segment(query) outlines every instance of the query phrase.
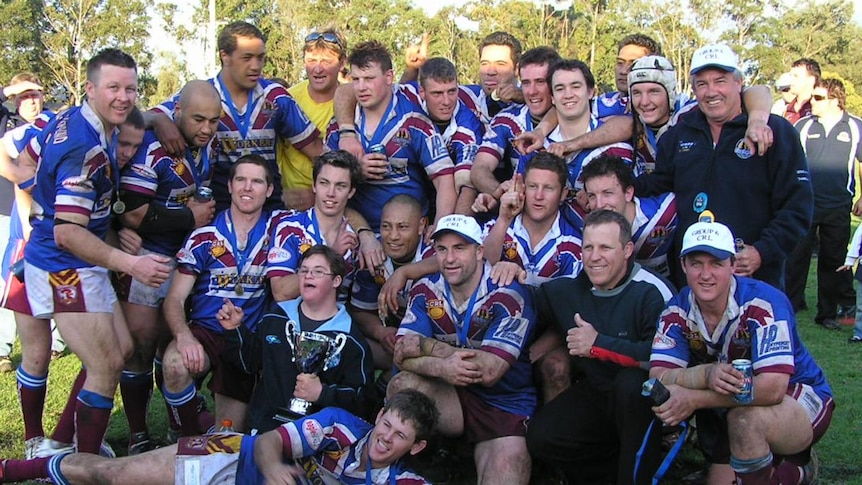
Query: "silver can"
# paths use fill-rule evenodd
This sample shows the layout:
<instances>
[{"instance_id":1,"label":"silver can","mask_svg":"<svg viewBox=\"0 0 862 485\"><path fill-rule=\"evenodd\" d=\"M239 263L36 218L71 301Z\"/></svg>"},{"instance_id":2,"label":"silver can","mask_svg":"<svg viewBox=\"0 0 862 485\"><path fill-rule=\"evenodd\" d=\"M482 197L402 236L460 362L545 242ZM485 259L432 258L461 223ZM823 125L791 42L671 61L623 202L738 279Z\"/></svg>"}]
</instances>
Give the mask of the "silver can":
<instances>
[{"instance_id":1,"label":"silver can","mask_svg":"<svg viewBox=\"0 0 862 485\"><path fill-rule=\"evenodd\" d=\"M734 395L734 399L737 403L744 404L748 404L752 403L754 399L753 378L753 367L751 361L747 359L736 359L732 361L732 367L744 375L744 380L739 392Z\"/></svg>"},{"instance_id":2,"label":"silver can","mask_svg":"<svg viewBox=\"0 0 862 485\"><path fill-rule=\"evenodd\" d=\"M211 201L213 198L213 190L209 187L201 186L197 188L194 198L198 202L205 203Z\"/></svg>"}]
</instances>

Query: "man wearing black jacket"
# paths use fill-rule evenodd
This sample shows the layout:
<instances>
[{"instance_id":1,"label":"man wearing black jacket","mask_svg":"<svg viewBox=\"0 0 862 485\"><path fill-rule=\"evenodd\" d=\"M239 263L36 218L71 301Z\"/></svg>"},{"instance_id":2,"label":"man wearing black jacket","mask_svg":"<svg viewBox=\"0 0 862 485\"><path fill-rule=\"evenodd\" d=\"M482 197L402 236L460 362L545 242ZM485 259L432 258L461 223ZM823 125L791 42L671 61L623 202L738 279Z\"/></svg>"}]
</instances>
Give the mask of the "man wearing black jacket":
<instances>
[{"instance_id":1,"label":"man wearing black jacket","mask_svg":"<svg viewBox=\"0 0 862 485\"><path fill-rule=\"evenodd\" d=\"M572 364L572 385L541 408L528 425L527 444L532 457L559 468L571 484L609 482L622 484L649 483L658 464L655 452L642 457L638 475L633 481L636 464L635 456L653 417L648 400L639 395L641 384L649 377L643 363L648 362L657 320L665 304L673 295L674 289L664 278L634 262L630 225L623 215L610 210L599 210L590 213L585 221L582 250L584 269L576 278L559 278L541 285L534 294L539 322L552 322L554 329L564 336Z\"/></svg>"},{"instance_id":2,"label":"man wearing black jacket","mask_svg":"<svg viewBox=\"0 0 862 485\"><path fill-rule=\"evenodd\" d=\"M635 186L637 195L642 197L668 192L676 193L678 227L687 227L700 220L722 220L744 244L743 250L737 250L736 274L755 278L784 289L784 261L807 232L812 220L813 194L806 159L797 133L787 121L773 114L767 120L775 141L763 156L749 150L744 143L748 115L743 109L741 98L743 79L736 56L728 46L714 43L698 49L692 59L690 73L698 107L685 116L659 140L655 172L638 177ZM677 231L674 250L667 260L676 261L681 246L682 231ZM685 282L678 264L673 264L672 272L680 286Z\"/></svg>"},{"instance_id":3,"label":"man wearing black jacket","mask_svg":"<svg viewBox=\"0 0 862 485\"><path fill-rule=\"evenodd\" d=\"M329 406L339 407L365 418L369 417L376 394L373 387L374 368L372 354L358 326L354 325L344 306L336 302L337 292L347 271L345 260L326 245L315 245L302 254L297 274L300 279L300 298L281 302L265 315L254 333L242 324L243 311L227 300L218 314L219 321L225 329L225 347L223 358L251 374L260 374L248 408L250 428L260 433L274 429L284 422L275 416L284 416L292 398L299 398L313 403L307 412L312 413ZM286 325L291 320L298 325L297 330L320 333L334 339L340 334L344 334L347 340L342 350L330 359L326 369L318 374L300 373L292 359L294 354L290 345Z\"/></svg>"}]
</instances>

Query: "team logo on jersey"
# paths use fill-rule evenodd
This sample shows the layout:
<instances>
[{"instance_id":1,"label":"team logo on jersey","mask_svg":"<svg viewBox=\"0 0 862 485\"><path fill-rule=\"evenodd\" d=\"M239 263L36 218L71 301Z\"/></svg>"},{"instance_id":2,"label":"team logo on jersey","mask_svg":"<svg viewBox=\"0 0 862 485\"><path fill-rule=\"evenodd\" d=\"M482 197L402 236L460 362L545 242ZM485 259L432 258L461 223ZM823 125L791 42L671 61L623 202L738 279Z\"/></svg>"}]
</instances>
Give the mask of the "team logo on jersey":
<instances>
[{"instance_id":1,"label":"team logo on jersey","mask_svg":"<svg viewBox=\"0 0 862 485\"><path fill-rule=\"evenodd\" d=\"M281 341L277 335L267 335L265 338L266 343L269 344L274 345L281 344Z\"/></svg>"},{"instance_id":2,"label":"team logo on jersey","mask_svg":"<svg viewBox=\"0 0 862 485\"><path fill-rule=\"evenodd\" d=\"M747 326L743 323L738 327L736 331L733 335L731 339L732 344L739 347L748 348L750 347L751 340L751 336Z\"/></svg>"},{"instance_id":3,"label":"team logo on jersey","mask_svg":"<svg viewBox=\"0 0 862 485\"><path fill-rule=\"evenodd\" d=\"M512 316L503 319L496 331L494 335L495 339L502 340L510 344L515 347L520 347L523 343L529 321L521 316L520 312Z\"/></svg>"},{"instance_id":4,"label":"team logo on jersey","mask_svg":"<svg viewBox=\"0 0 862 485\"><path fill-rule=\"evenodd\" d=\"M517 249L517 243L513 241L505 241L503 247L504 254L506 259L510 261L514 261L518 256Z\"/></svg>"},{"instance_id":5,"label":"team logo on jersey","mask_svg":"<svg viewBox=\"0 0 862 485\"><path fill-rule=\"evenodd\" d=\"M648 237L649 242L653 242L661 240L665 238L668 233L668 229L664 226L656 226L650 233Z\"/></svg>"},{"instance_id":6,"label":"team logo on jersey","mask_svg":"<svg viewBox=\"0 0 862 485\"><path fill-rule=\"evenodd\" d=\"M185 172L186 168L185 164L182 159L178 158L173 158L171 166L172 171L178 176L181 177Z\"/></svg>"},{"instance_id":7,"label":"team logo on jersey","mask_svg":"<svg viewBox=\"0 0 862 485\"><path fill-rule=\"evenodd\" d=\"M210 253L214 258L218 258L225 254L226 248L223 241L219 240L213 242L210 248Z\"/></svg>"},{"instance_id":8,"label":"team logo on jersey","mask_svg":"<svg viewBox=\"0 0 862 485\"><path fill-rule=\"evenodd\" d=\"M323 428L319 422L313 419L306 419L302 425L302 432L306 440L312 449L318 449L324 438L324 433Z\"/></svg>"},{"instance_id":9,"label":"team logo on jersey","mask_svg":"<svg viewBox=\"0 0 862 485\"><path fill-rule=\"evenodd\" d=\"M705 347L705 343L699 331L695 329L696 330L685 329L684 334L685 338L689 341L689 346L693 351L698 352L702 351Z\"/></svg>"},{"instance_id":10,"label":"team logo on jersey","mask_svg":"<svg viewBox=\"0 0 862 485\"><path fill-rule=\"evenodd\" d=\"M682 153L690 151L695 145L696 143L692 141L680 141L679 146L679 152Z\"/></svg>"},{"instance_id":11,"label":"team logo on jersey","mask_svg":"<svg viewBox=\"0 0 862 485\"><path fill-rule=\"evenodd\" d=\"M481 308L471 317L471 323L470 327L474 330L479 331L479 329L483 329L489 325L492 317L490 310L486 308Z\"/></svg>"},{"instance_id":12,"label":"team logo on jersey","mask_svg":"<svg viewBox=\"0 0 862 485\"><path fill-rule=\"evenodd\" d=\"M441 318L445 315L444 303L443 300L437 299L431 299L426 301L426 310L431 318L435 320L439 320Z\"/></svg>"},{"instance_id":13,"label":"team logo on jersey","mask_svg":"<svg viewBox=\"0 0 862 485\"><path fill-rule=\"evenodd\" d=\"M57 301L65 305L71 305L77 302L78 296L78 291L76 286L70 285L60 285L55 288L55 293Z\"/></svg>"},{"instance_id":14,"label":"team logo on jersey","mask_svg":"<svg viewBox=\"0 0 862 485\"><path fill-rule=\"evenodd\" d=\"M62 187L70 192L83 193L91 192L95 190L93 183L85 176L73 176L62 181Z\"/></svg>"},{"instance_id":15,"label":"team logo on jersey","mask_svg":"<svg viewBox=\"0 0 862 485\"><path fill-rule=\"evenodd\" d=\"M411 136L409 130L404 128L400 128L396 133L392 140L399 146L404 146L410 144Z\"/></svg>"},{"instance_id":16,"label":"team logo on jersey","mask_svg":"<svg viewBox=\"0 0 862 485\"><path fill-rule=\"evenodd\" d=\"M607 107L612 107L618 103L620 99L616 96L611 96L609 97L603 96L599 98L603 104Z\"/></svg>"},{"instance_id":17,"label":"team logo on jersey","mask_svg":"<svg viewBox=\"0 0 862 485\"><path fill-rule=\"evenodd\" d=\"M270 263L280 263L288 261L291 259L291 255L289 251L283 248L278 247L274 247L269 250L267 254L267 261Z\"/></svg>"},{"instance_id":18,"label":"team logo on jersey","mask_svg":"<svg viewBox=\"0 0 862 485\"><path fill-rule=\"evenodd\" d=\"M308 238L303 238L300 244L299 249L300 254L303 254L315 244L316 243L312 240Z\"/></svg>"},{"instance_id":19,"label":"team logo on jersey","mask_svg":"<svg viewBox=\"0 0 862 485\"><path fill-rule=\"evenodd\" d=\"M675 341L664 334L657 332L653 340L652 347L655 350L668 350L674 348L676 344Z\"/></svg>"},{"instance_id":20,"label":"team logo on jersey","mask_svg":"<svg viewBox=\"0 0 862 485\"><path fill-rule=\"evenodd\" d=\"M850 142L851 140L849 133L845 131L843 131L837 135L836 140L842 142Z\"/></svg>"},{"instance_id":21,"label":"team logo on jersey","mask_svg":"<svg viewBox=\"0 0 862 485\"><path fill-rule=\"evenodd\" d=\"M195 264L195 259L192 253L185 248L181 248L176 255L178 263L189 264Z\"/></svg>"},{"instance_id":22,"label":"team logo on jersey","mask_svg":"<svg viewBox=\"0 0 862 485\"><path fill-rule=\"evenodd\" d=\"M60 120L56 126L53 137L53 144L58 144L62 143L68 139L68 133L67 124L68 118L64 116L64 118Z\"/></svg>"},{"instance_id":23,"label":"team logo on jersey","mask_svg":"<svg viewBox=\"0 0 862 485\"><path fill-rule=\"evenodd\" d=\"M736 144L734 149L734 153L736 154L738 158L745 160L751 158L753 154L750 149L746 145L744 139L740 139Z\"/></svg>"}]
</instances>

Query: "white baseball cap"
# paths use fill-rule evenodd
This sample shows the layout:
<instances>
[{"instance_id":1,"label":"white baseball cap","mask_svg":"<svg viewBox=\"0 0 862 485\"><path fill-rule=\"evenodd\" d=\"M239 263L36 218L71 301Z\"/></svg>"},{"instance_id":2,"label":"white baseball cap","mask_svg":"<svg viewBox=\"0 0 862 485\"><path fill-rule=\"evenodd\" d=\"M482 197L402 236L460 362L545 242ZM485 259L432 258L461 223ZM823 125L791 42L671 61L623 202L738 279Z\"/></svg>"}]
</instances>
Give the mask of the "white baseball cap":
<instances>
[{"instance_id":1,"label":"white baseball cap","mask_svg":"<svg viewBox=\"0 0 862 485\"><path fill-rule=\"evenodd\" d=\"M734 236L728 227L723 224L715 222L696 222L687 229L683 237L682 248L680 255L682 257L694 252L705 252L721 260L724 260L735 255L735 249Z\"/></svg>"},{"instance_id":2,"label":"white baseball cap","mask_svg":"<svg viewBox=\"0 0 862 485\"><path fill-rule=\"evenodd\" d=\"M775 83L775 86L779 91L783 89L790 88L793 80L793 76L790 72L785 72L779 77Z\"/></svg>"},{"instance_id":3,"label":"white baseball cap","mask_svg":"<svg viewBox=\"0 0 862 485\"><path fill-rule=\"evenodd\" d=\"M693 75L706 68L712 67L721 69L730 72L739 70L738 62L738 58L731 48L725 44L708 44L698 49L694 54L691 61L690 70L690 74Z\"/></svg>"},{"instance_id":4,"label":"white baseball cap","mask_svg":"<svg viewBox=\"0 0 862 485\"><path fill-rule=\"evenodd\" d=\"M476 221L473 217L457 214L452 214L441 218L431 238L436 239L442 234L446 232L452 232L461 236L470 242L481 245L482 243L482 233L481 229Z\"/></svg>"}]
</instances>

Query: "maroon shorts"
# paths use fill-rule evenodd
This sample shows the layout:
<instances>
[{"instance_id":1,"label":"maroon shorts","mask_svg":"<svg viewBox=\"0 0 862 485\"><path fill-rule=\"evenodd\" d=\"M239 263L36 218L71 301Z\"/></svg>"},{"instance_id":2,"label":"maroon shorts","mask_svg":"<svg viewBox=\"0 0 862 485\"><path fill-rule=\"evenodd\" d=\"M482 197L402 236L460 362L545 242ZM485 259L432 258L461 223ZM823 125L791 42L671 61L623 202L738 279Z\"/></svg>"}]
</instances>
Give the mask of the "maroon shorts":
<instances>
[{"instance_id":1,"label":"maroon shorts","mask_svg":"<svg viewBox=\"0 0 862 485\"><path fill-rule=\"evenodd\" d=\"M207 385L211 391L237 400L245 403L249 402L255 382L253 376L246 373L229 362L222 360L222 354L225 346L224 339L222 335L206 328L192 323L190 329L194 337L199 341L210 360L212 377Z\"/></svg>"},{"instance_id":2,"label":"maroon shorts","mask_svg":"<svg viewBox=\"0 0 862 485\"><path fill-rule=\"evenodd\" d=\"M32 313L26 292L25 284L13 275L11 271L6 278L6 282L0 306L15 312L32 316ZM10 259L10 265L24 258L24 248L27 241L19 240L16 243L15 251Z\"/></svg>"},{"instance_id":3,"label":"maroon shorts","mask_svg":"<svg viewBox=\"0 0 862 485\"><path fill-rule=\"evenodd\" d=\"M524 437L526 434L528 417L511 413L492 406L485 402L478 396L462 387L456 387L463 414L464 428L463 437L470 443L476 443L507 436L519 436Z\"/></svg>"}]
</instances>

